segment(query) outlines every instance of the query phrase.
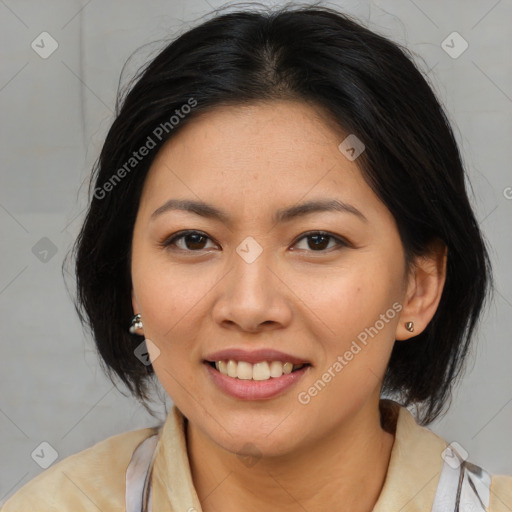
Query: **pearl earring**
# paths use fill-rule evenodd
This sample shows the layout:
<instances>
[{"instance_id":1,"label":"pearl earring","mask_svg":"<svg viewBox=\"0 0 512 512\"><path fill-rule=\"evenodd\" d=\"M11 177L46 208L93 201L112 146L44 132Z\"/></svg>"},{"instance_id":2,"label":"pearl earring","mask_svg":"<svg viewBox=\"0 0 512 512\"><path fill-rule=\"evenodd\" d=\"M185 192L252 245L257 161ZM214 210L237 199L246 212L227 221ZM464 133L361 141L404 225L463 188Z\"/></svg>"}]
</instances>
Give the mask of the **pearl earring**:
<instances>
[{"instance_id":1,"label":"pearl earring","mask_svg":"<svg viewBox=\"0 0 512 512\"><path fill-rule=\"evenodd\" d=\"M414 332L414 323L412 322L406 322L405 325L406 329L410 332Z\"/></svg>"},{"instance_id":2,"label":"pearl earring","mask_svg":"<svg viewBox=\"0 0 512 512\"><path fill-rule=\"evenodd\" d=\"M140 314L136 314L132 319L131 324L129 329L129 333L136 334L136 331L143 328L143 326Z\"/></svg>"}]
</instances>

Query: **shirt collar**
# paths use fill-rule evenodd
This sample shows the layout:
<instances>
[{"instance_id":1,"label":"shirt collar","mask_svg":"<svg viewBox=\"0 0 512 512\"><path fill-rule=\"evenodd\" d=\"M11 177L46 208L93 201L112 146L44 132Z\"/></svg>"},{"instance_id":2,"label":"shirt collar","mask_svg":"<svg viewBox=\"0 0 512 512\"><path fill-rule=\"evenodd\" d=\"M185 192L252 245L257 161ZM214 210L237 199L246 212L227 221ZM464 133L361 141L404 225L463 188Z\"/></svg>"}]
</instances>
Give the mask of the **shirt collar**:
<instances>
[{"instance_id":1,"label":"shirt collar","mask_svg":"<svg viewBox=\"0 0 512 512\"><path fill-rule=\"evenodd\" d=\"M433 503L443 464L442 453L448 443L425 427L419 425L410 411L396 402L382 398L380 403L382 412L386 410L392 419L397 416L396 422L395 437L387 473L382 490L372 512L388 512L392 510L403 512L423 512L431 509Z\"/></svg>"},{"instance_id":2,"label":"shirt collar","mask_svg":"<svg viewBox=\"0 0 512 512\"><path fill-rule=\"evenodd\" d=\"M441 455L447 443L428 429L419 425L408 409L391 400L381 399L380 403L382 423L396 432L385 482L372 512L388 512L393 509L402 512L423 512L431 509L441 472L443 461ZM153 472L153 509L173 512L202 511L201 506L193 484L186 443L186 418L174 404L165 421L156 450Z\"/></svg>"}]
</instances>

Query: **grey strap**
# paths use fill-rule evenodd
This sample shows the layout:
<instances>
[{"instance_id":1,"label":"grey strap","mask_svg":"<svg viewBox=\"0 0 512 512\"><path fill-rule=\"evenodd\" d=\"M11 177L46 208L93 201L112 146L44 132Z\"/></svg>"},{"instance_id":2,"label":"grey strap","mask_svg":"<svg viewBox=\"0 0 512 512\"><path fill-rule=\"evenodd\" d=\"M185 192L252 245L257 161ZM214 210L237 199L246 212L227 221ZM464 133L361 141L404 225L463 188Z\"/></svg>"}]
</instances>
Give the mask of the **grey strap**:
<instances>
[{"instance_id":1,"label":"grey strap","mask_svg":"<svg viewBox=\"0 0 512 512\"><path fill-rule=\"evenodd\" d=\"M126 472L126 492L125 496L126 504L126 512L152 512L152 491L151 480L153 463L160 432L149 437L139 444L132 456Z\"/></svg>"},{"instance_id":2,"label":"grey strap","mask_svg":"<svg viewBox=\"0 0 512 512\"><path fill-rule=\"evenodd\" d=\"M491 475L484 469L464 460L453 446L449 444L444 453L444 462L433 505L431 512L487 512L490 498Z\"/></svg>"}]
</instances>

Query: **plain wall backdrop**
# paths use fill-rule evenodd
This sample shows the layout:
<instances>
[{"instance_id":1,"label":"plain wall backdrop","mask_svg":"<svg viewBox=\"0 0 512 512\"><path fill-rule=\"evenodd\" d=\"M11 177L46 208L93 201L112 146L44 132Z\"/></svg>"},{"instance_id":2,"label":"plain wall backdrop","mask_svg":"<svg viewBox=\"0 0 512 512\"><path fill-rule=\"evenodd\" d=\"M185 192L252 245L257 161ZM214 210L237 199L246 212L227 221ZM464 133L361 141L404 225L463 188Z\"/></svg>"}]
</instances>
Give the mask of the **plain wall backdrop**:
<instances>
[{"instance_id":1,"label":"plain wall backdrop","mask_svg":"<svg viewBox=\"0 0 512 512\"><path fill-rule=\"evenodd\" d=\"M87 202L87 178L113 118L114 103L121 70L127 58L145 43L176 37L224 4L213 0L97 1L70 1L0 0L0 44L1 159L0 215L1 235L0 298L1 315L0 400L0 504L42 470L34 455L45 441L56 451L59 460L117 433L158 424L135 400L120 393L103 374L91 339L83 333L61 273L62 261L77 235ZM428 427L449 442L456 441L468 452L468 459L494 473L512 474L512 337L511 221L512 217L512 68L510 64L512 5L511 0L445 1L408 0L340 1L322 3L354 15L370 28L408 47L419 56L417 62L429 79L452 121L472 185L471 198L489 245L495 271L497 294L484 315L465 375L456 390L449 413ZM144 48L128 67L126 79L149 54L163 47L162 43ZM283 2L262 2L269 7ZM158 406L163 420L165 407Z\"/></svg>"}]
</instances>

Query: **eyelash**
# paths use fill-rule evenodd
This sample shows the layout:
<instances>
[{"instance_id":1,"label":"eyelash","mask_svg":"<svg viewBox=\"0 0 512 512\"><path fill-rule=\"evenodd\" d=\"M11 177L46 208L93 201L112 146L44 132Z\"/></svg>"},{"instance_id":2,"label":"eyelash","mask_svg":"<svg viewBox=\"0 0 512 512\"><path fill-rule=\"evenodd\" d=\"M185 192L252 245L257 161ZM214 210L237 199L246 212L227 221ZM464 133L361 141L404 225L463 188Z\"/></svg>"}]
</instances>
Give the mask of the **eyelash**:
<instances>
[{"instance_id":1,"label":"eyelash","mask_svg":"<svg viewBox=\"0 0 512 512\"><path fill-rule=\"evenodd\" d=\"M187 236L193 234L197 234L209 240L213 240L201 231L193 230L185 230L172 235L163 240L159 245L164 248L169 249L174 245L177 240L183 239ZM315 236L320 236L327 237L334 240L337 245L337 249L351 246L348 242L343 239L328 232L322 231L311 231L305 233L292 244L295 245L303 239ZM177 250L190 253L203 251L204 249L195 250L185 249L178 249ZM327 248L323 250L308 250L307 252L319 253L330 252Z\"/></svg>"}]
</instances>

